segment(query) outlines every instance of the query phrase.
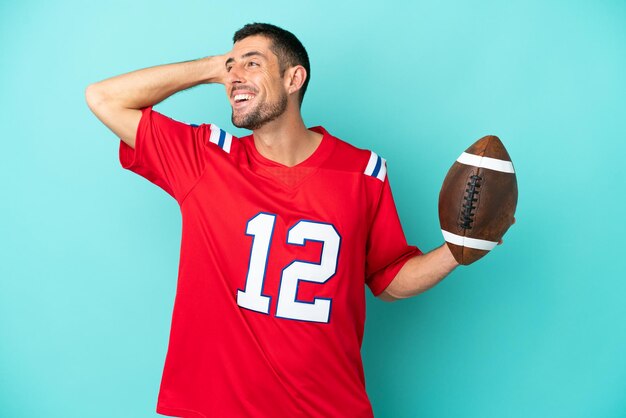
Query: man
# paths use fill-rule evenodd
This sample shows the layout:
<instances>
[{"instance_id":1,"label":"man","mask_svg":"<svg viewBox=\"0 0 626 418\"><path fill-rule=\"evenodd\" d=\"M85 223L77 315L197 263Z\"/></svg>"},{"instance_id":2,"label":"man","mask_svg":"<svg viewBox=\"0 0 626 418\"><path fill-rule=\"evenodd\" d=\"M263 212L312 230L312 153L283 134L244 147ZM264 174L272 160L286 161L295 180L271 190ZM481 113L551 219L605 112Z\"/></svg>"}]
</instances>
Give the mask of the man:
<instances>
[{"instance_id":1,"label":"man","mask_svg":"<svg viewBox=\"0 0 626 418\"><path fill-rule=\"evenodd\" d=\"M365 314L365 283L377 297L389 301L409 297L432 287L458 265L445 245L425 254L406 243L391 193L384 159L370 151L360 150L331 135L323 127L306 128L299 109L311 74L307 52L294 35L271 24L250 24L235 33L233 49L226 54L139 70L90 85L86 92L87 101L94 114L119 137L121 166L140 174L169 193L180 205L183 221L180 267L169 345L157 408L159 414L184 417L371 417L360 354ZM230 102L233 125L252 130L252 135L237 139L213 124L191 125L178 122L154 111L151 107L179 91L204 83L223 83Z\"/></svg>"}]
</instances>

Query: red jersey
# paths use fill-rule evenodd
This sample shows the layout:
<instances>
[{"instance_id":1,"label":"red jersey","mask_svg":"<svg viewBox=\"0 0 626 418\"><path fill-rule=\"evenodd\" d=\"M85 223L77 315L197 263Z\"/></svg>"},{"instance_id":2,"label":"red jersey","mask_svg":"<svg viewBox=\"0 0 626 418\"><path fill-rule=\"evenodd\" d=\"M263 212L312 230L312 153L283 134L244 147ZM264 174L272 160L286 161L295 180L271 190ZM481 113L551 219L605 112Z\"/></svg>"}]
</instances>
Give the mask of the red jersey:
<instances>
[{"instance_id":1,"label":"red jersey","mask_svg":"<svg viewBox=\"0 0 626 418\"><path fill-rule=\"evenodd\" d=\"M178 201L182 216L182 236L179 273L168 348L156 412L165 415L185 417L325 417L372 417L372 409L365 390L365 382L360 352L365 320L365 283L376 296L383 291L408 259L421 251L406 243L389 186L385 161L373 152L355 148L319 127L311 129L324 137L311 157L291 168L265 158L256 150L252 135L236 138L212 124L192 125L172 120L149 107L142 111L134 149L120 141L119 157L122 165L159 186Z\"/></svg>"}]
</instances>

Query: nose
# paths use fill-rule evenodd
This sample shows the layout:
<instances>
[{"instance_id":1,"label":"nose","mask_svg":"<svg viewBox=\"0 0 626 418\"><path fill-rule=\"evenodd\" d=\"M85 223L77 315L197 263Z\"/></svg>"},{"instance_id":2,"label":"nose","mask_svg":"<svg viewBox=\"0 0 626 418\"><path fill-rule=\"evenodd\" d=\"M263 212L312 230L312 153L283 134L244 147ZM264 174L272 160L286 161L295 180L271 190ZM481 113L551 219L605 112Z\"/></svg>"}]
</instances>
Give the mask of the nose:
<instances>
[{"instance_id":1,"label":"nose","mask_svg":"<svg viewBox=\"0 0 626 418\"><path fill-rule=\"evenodd\" d=\"M228 80L231 84L240 83L245 83L244 73L243 70L242 66L236 63L231 66L229 73L228 71Z\"/></svg>"}]
</instances>

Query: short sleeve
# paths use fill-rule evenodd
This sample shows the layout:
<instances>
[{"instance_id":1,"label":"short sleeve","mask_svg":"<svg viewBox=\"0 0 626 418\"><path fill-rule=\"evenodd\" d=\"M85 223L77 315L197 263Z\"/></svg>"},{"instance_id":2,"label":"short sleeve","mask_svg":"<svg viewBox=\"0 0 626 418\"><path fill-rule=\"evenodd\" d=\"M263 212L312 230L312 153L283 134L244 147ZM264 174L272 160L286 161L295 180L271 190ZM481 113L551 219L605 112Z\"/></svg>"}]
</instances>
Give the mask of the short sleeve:
<instances>
[{"instance_id":1,"label":"short sleeve","mask_svg":"<svg viewBox=\"0 0 626 418\"><path fill-rule=\"evenodd\" d=\"M366 282L373 294L377 296L384 291L407 261L414 256L422 253L417 247L408 245L403 231L391 191L388 176L385 176L379 201L369 231L366 250Z\"/></svg>"},{"instance_id":2,"label":"short sleeve","mask_svg":"<svg viewBox=\"0 0 626 418\"><path fill-rule=\"evenodd\" d=\"M134 149L120 140L119 159L122 167L140 175L160 187L180 203L202 174L206 161L205 128L176 121L155 111L150 107L142 109L142 114L137 131Z\"/></svg>"}]
</instances>

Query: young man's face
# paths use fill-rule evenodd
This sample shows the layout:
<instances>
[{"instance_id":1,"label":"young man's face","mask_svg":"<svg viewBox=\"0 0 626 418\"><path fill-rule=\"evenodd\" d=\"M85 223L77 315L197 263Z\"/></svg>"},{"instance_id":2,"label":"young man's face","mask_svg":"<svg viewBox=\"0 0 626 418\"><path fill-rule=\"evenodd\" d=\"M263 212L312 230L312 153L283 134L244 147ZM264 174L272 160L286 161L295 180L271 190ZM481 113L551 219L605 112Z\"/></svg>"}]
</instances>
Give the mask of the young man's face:
<instances>
[{"instance_id":1,"label":"young man's face","mask_svg":"<svg viewBox=\"0 0 626 418\"><path fill-rule=\"evenodd\" d=\"M278 58L270 49L271 42L268 38L256 35L245 38L235 43L226 62L226 69L228 73L226 89L232 108L232 122L235 126L252 130L257 129L283 114L287 106L287 92L285 88L283 79L280 75L280 69Z\"/></svg>"}]
</instances>

